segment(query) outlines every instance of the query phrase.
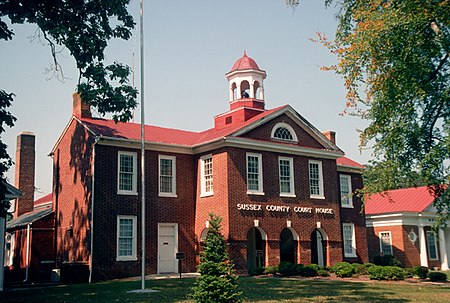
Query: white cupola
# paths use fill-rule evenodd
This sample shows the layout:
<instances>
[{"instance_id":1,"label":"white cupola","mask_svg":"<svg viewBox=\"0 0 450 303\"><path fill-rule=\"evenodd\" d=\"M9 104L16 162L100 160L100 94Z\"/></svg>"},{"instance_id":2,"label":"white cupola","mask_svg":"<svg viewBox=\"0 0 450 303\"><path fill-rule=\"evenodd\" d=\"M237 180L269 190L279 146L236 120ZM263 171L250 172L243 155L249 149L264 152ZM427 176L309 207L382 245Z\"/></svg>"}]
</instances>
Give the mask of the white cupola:
<instances>
[{"instance_id":1,"label":"white cupola","mask_svg":"<svg viewBox=\"0 0 450 303\"><path fill-rule=\"evenodd\" d=\"M230 106L234 103L243 102L247 103L251 100L257 108L264 109L264 87L263 82L266 77L266 72L260 69L254 60L248 56L244 50L244 55L235 62L230 72L226 74L227 79L229 82L229 96ZM242 106L235 105L231 107L238 107Z\"/></svg>"}]
</instances>

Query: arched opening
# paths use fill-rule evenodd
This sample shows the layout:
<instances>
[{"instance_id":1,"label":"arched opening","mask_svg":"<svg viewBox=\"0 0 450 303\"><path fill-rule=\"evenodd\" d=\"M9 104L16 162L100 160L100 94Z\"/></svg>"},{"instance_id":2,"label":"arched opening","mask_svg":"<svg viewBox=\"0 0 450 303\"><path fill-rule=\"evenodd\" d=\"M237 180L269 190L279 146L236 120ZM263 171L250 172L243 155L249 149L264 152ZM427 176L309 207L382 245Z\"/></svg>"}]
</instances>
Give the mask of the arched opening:
<instances>
[{"instance_id":1,"label":"arched opening","mask_svg":"<svg viewBox=\"0 0 450 303\"><path fill-rule=\"evenodd\" d=\"M231 86L232 96L232 100L236 100L238 98L237 89L236 83L233 82Z\"/></svg>"},{"instance_id":2,"label":"arched opening","mask_svg":"<svg viewBox=\"0 0 450 303\"><path fill-rule=\"evenodd\" d=\"M245 81L242 81L240 86L241 92L241 98L249 98L250 96L250 86L248 81L244 80Z\"/></svg>"},{"instance_id":3,"label":"arched opening","mask_svg":"<svg viewBox=\"0 0 450 303\"><path fill-rule=\"evenodd\" d=\"M315 229L311 235L311 262L320 266L326 266L327 264L327 251L326 253L327 248L326 241L327 237L324 231L320 229Z\"/></svg>"},{"instance_id":4,"label":"arched opening","mask_svg":"<svg viewBox=\"0 0 450 303\"><path fill-rule=\"evenodd\" d=\"M247 267L249 274L257 268L265 266L265 238L261 232L258 227L253 227L248 230L247 236Z\"/></svg>"},{"instance_id":5,"label":"arched opening","mask_svg":"<svg viewBox=\"0 0 450 303\"><path fill-rule=\"evenodd\" d=\"M296 242L294 238L294 234L292 232L289 228L284 228L281 233L280 238L280 262L289 262L293 264L297 263L296 262Z\"/></svg>"},{"instance_id":6,"label":"arched opening","mask_svg":"<svg viewBox=\"0 0 450 303\"><path fill-rule=\"evenodd\" d=\"M257 81L255 81L254 84L254 95L256 99L258 99L262 100L263 99L262 96L262 89L260 83Z\"/></svg>"}]
</instances>

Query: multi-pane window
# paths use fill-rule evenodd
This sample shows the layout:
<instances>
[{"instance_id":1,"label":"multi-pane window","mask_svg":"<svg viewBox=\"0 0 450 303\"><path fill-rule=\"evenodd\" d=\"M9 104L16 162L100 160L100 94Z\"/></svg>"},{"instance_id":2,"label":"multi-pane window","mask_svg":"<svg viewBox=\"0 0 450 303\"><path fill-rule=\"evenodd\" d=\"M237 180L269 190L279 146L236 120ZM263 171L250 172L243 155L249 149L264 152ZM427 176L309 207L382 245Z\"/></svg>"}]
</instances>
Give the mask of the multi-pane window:
<instances>
[{"instance_id":1,"label":"multi-pane window","mask_svg":"<svg viewBox=\"0 0 450 303\"><path fill-rule=\"evenodd\" d=\"M253 194L263 194L262 173L262 162L261 158L262 158L261 154L247 153L247 189L248 193Z\"/></svg>"},{"instance_id":2,"label":"multi-pane window","mask_svg":"<svg viewBox=\"0 0 450 303\"><path fill-rule=\"evenodd\" d=\"M213 162L212 155L208 155L201 158L201 194L202 196L206 196L213 195Z\"/></svg>"},{"instance_id":3,"label":"multi-pane window","mask_svg":"<svg viewBox=\"0 0 450 303\"><path fill-rule=\"evenodd\" d=\"M130 260L136 260L136 225L136 216L117 216L117 261Z\"/></svg>"},{"instance_id":4,"label":"multi-pane window","mask_svg":"<svg viewBox=\"0 0 450 303\"><path fill-rule=\"evenodd\" d=\"M343 226L343 233L344 249L344 253L345 257L356 257L356 243L354 225L353 223L344 223Z\"/></svg>"},{"instance_id":5,"label":"multi-pane window","mask_svg":"<svg viewBox=\"0 0 450 303\"><path fill-rule=\"evenodd\" d=\"M340 186L341 202L341 206L343 207L352 208L353 206L352 195L351 176L349 175L340 175Z\"/></svg>"},{"instance_id":6,"label":"multi-pane window","mask_svg":"<svg viewBox=\"0 0 450 303\"><path fill-rule=\"evenodd\" d=\"M136 160L137 154L132 152L119 151L118 156L118 194L137 194L137 177Z\"/></svg>"},{"instance_id":7,"label":"multi-pane window","mask_svg":"<svg viewBox=\"0 0 450 303\"><path fill-rule=\"evenodd\" d=\"M389 231L385 231L387 232L381 232L379 233L380 243L380 252L384 254L385 255L393 255L392 247L391 232Z\"/></svg>"},{"instance_id":8,"label":"multi-pane window","mask_svg":"<svg viewBox=\"0 0 450 303\"><path fill-rule=\"evenodd\" d=\"M310 196L313 198L322 198L324 197L323 188L322 167L322 163L319 161L309 161L309 178L310 192Z\"/></svg>"},{"instance_id":9,"label":"multi-pane window","mask_svg":"<svg viewBox=\"0 0 450 303\"><path fill-rule=\"evenodd\" d=\"M287 195L291 196L295 195L294 190L293 164L293 158L279 157L279 173L280 191L280 195Z\"/></svg>"},{"instance_id":10,"label":"multi-pane window","mask_svg":"<svg viewBox=\"0 0 450 303\"><path fill-rule=\"evenodd\" d=\"M14 259L15 241L15 234L7 233L6 232L5 241L5 251L4 266L12 266L13 264Z\"/></svg>"},{"instance_id":11,"label":"multi-pane window","mask_svg":"<svg viewBox=\"0 0 450 303\"><path fill-rule=\"evenodd\" d=\"M427 234L428 251L429 259L432 260L436 260L438 259L437 250L436 236L434 232L430 231L428 231Z\"/></svg>"},{"instance_id":12,"label":"multi-pane window","mask_svg":"<svg viewBox=\"0 0 450 303\"><path fill-rule=\"evenodd\" d=\"M168 156L160 155L159 158L159 196L172 196L176 195L176 158L172 156Z\"/></svg>"},{"instance_id":13,"label":"multi-pane window","mask_svg":"<svg viewBox=\"0 0 450 303\"><path fill-rule=\"evenodd\" d=\"M297 138L295 132L292 127L288 124L283 122L280 122L275 125L272 130L272 138L280 140L288 141L292 141L296 142Z\"/></svg>"}]
</instances>

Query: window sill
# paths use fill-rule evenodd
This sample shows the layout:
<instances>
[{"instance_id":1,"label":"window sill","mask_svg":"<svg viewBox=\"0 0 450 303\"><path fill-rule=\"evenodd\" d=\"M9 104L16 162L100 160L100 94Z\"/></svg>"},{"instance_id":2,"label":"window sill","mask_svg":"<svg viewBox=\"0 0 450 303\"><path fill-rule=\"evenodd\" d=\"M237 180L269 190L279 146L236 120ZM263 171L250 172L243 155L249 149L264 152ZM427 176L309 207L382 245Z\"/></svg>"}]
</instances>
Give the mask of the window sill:
<instances>
[{"instance_id":1,"label":"window sill","mask_svg":"<svg viewBox=\"0 0 450 303\"><path fill-rule=\"evenodd\" d=\"M176 198L177 196L177 194L167 193L159 193L158 196L161 197L165 197Z\"/></svg>"},{"instance_id":2,"label":"window sill","mask_svg":"<svg viewBox=\"0 0 450 303\"><path fill-rule=\"evenodd\" d=\"M136 261L138 260L137 257L118 257L117 256L116 261Z\"/></svg>"},{"instance_id":3,"label":"window sill","mask_svg":"<svg viewBox=\"0 0 450 303\"><path fill-rule=\"evenodd\" d=\"M137 196L138 194L137 192L131 191L117 191L117 194L120 195L126 195Z\"/></svg>"},{"instance_id":4,"label":"window sill","mask_svg":"<svg viewBox=\"0 0 450 303\"><path fill-rule=\"evenodd\" d=\"M347 258L357 258L357 255L355 254L344 254L344 257Z\"/></svg>"},{"instance_id":5,"label":"window sill","mask_svg":"<svg viewBox=\"0 0 450 303\"><path fill-rule=\"evenodd\" d=\"M247 194L250 195L265 195L265 193L263 192L257 192L251 191L247 191Z\"/></svg>"},{"instance_id":6,"label":"window sill","mask_svg":"<svg viewBox=\"0 0 450 303\"><path fill-rule=\"evenodd\" d=\"M351 209L355 207L352 205L342 205L341 203L341 207L343 208L347 208Z\"/></svg>"},{"instance_id":7,"label":"window sill","mask_svg":"<svg viewBox=\"0 0 450 303\"><path fill-rule=\"evenodd\" d=\"M280 194L280 197L287 197L294 198L297 196L294 194Z\"/></svg>"},{"instance_id":8,"label":"window sill","mask_svg":"<svg viewBox=\"0 0 450 303\"><path fill-rule=\"evenodd\" d=\"M311 195L310 198L313 199L319 199L323 200L326 198L323 196L317 196Z\"/></svg>"},{"instance_id":9,"label":"window sill","mask_svg":"<svg viewBox=\"0 0 450 303\"><path fill-rule=\"evenodd\" d=\"M214 194L214 192L209 192L207 193L201 193L200 196L201 198L213 196Z\"/></svg>"}]
</instances>

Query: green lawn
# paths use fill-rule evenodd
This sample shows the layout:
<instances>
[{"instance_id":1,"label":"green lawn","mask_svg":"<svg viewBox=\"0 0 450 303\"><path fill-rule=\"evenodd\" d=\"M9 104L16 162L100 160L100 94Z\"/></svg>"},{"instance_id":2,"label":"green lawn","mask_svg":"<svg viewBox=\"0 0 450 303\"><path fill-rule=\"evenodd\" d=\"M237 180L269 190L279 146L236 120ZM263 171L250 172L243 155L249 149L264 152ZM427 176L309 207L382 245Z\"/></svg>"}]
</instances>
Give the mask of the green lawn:
<instances>
[{"instance_id":1,"label":"green lawn","mask_svg":"<svg viewBox=\"0 0 450 303\"><path fill-rule=\"evenodd\" d=\"M381 282L356 282L290 279L286 278L262 278L240 277L239 281L244 294L245 302L262 302L266 303L293 302L373 302L377 303L392 302L398 303L407 302L450 302L450 286L406 284L401 284ZM194 280L190 279L169 279L164 280L147 280L147 287L161 292L141 294L128 293L129 290L140 289L140 281L113 281L89 284L83 284L63 286L39 287L16 290L10 290L0 294L0 302L80 302L84 303L93 302L151 302L155 303L190 302L186 297Z\"/></svg>"}]
</instances>

